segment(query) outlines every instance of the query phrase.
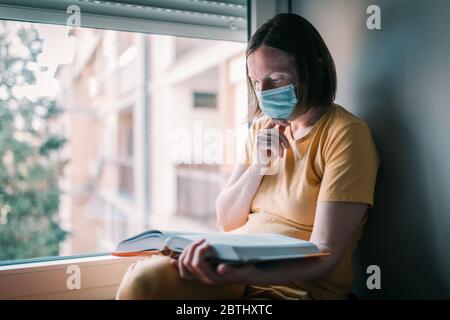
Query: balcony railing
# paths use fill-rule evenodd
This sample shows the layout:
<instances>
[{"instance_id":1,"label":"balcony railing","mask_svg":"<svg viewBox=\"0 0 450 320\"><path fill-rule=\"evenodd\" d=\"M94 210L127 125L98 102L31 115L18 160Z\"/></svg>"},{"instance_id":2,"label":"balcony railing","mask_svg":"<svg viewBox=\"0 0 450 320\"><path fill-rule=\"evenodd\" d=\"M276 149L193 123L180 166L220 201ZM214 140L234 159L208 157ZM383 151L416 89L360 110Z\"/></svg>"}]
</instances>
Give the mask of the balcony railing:
<instances>
[{"instance_id":1,"label":"balcony railing","mask_svg":"<svg viewBox=\"0 0 450 320\"><path fill-rule=\"evenodd\" d=\"M176 166L177 188L177 215L192 219L210 226L215 226L216 221L215 210L215 201L226 182L227 175L220 171L219 165L191 164L188 165L182 164Z\"/></svg>"}]
</instances>

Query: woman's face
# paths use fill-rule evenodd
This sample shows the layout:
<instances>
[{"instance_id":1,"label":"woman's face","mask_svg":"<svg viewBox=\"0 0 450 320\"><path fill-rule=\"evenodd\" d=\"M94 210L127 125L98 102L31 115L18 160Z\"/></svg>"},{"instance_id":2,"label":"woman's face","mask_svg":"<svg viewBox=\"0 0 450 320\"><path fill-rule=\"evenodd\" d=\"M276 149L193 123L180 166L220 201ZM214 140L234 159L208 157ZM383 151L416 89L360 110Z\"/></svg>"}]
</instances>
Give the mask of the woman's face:
<instances>
[{"instance_id":1,"label":"woman's face","mask_svg":"<svg viewBox=\"0 0 450 320\"><path fill-rule=\"evenodd\" d=\"M266 46L263 45L250 54L247 59L248 74L255 91L261 91L273 89L285 86L291 84L297 85L296 68L295 59L285 52L278 49Z\"/></svg>"}]
</instances>

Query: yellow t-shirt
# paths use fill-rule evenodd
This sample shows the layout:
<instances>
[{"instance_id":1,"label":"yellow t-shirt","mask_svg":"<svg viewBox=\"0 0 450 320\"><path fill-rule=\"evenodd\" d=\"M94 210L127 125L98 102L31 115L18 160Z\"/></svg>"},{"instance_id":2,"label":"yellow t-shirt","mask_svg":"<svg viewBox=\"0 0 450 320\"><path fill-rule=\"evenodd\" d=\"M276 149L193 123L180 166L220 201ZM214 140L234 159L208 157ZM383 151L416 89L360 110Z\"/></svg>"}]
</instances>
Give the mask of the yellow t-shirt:
<instances>
[{"instance_id":1,"label":"yellow t-shirt","mask_svg":"<svg viewBox=\"0 0 450 320\"><path fill-rule=\"evenodd\" d=\"M339 105L333 103L325 114L317 121L306 135L296 141L292 137L288 126L285 133L292 148L285 151L284 157L276 159L272 164L278 169L276 174L264 176L252 202L248 220L243 226L230 232L239 233L272 232L309 240L313 229L317 201L342 201L366 203L373 207L373 196L377 172L379 167L379 157L368 126L361 120ZM288 298L337 299L344 299L352 289L354 280L353 255L367 219L367 212L362 222L353 236L351 245L337 266L333 271L319 279L283 286L258 287L251 286L251 292L265 291L267 296ZM263 128L269 119L264 116L253 122L245 146L245 162L249 165L252 161L253 146L258 130Z\"/></svg>"}]
</instances>

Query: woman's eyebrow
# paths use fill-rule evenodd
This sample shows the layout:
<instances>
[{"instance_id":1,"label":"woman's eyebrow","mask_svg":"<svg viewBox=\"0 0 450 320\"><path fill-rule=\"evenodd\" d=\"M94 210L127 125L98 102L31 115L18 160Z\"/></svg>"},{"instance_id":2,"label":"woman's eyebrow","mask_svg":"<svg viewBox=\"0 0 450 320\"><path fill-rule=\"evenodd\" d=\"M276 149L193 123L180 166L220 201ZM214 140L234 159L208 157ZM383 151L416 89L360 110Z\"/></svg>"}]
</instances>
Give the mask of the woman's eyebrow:
<instances>
[{"instance_id":1,"label":"woman's eyebrow","mask_svg":"<svg viewBox=\"0 0 450 320\"><path fill-rule=\"evenodd\" d=\"M262 79L265 79L269 77L274 74L280 74L287 75L291 75L290 72L286 71L273 71L269 73ZM250 74L249 77L250 79L254 79Z\"/></svg>"},{"instance_id":2,"label":"woman's eyebrow","mask_svg":"<svg viewBox=\"0 0 450 320\"><path fill-rule=\"evenodd\" d=\"M271 72L269 75L269 76L274 74L289 75L290 75L290 72L286 71L273 71L275 72Z\"/></svg>"}]
</instances>

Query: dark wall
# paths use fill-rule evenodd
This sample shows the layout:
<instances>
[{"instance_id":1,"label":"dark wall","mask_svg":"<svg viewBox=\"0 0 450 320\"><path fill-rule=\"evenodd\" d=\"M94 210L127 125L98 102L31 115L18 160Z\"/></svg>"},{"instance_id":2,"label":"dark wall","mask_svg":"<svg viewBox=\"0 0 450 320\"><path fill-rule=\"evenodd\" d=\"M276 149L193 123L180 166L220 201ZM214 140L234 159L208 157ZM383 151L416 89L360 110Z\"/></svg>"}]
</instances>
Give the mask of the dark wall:
<instances>
[{"instance_id":1,"label":"dark wall","mask_svg":"<svg viewBox=\"0 0 450 320\"><path fill-rule=\"evenodd\" d=\"M450 1L436 1L395 0L377 1L353 0L293 0L294 13L302 15L314 24L324 38L336 62L338 75L338 95L336 101L367 122L371 128L382 161L377 183L375 198L375 207L371 210L368 223L357 254L358 272L355 290L361 298L450 298ZM381 268L381 290L368 290L366 286L366 268L373 263ZM366 27L367 7L376 3L381 9L381 30L370 30Z\"/></svg>"}]
</instances>

